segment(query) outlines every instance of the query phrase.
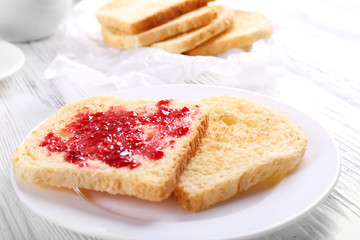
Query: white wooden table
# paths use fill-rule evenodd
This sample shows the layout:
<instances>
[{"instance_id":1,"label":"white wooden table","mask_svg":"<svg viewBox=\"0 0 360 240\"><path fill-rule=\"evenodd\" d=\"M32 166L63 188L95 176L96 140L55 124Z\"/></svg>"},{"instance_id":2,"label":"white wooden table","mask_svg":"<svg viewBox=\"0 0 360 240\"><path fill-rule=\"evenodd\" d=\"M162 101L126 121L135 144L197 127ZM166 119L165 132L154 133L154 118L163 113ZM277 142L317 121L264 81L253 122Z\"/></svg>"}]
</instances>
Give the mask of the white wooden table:
<instances>
[{"instance_id":1,"label":"white wooden table","mask_svg":"<svg viewBox=\"0 0 360 240\"><path fill-rule=\"evenodd\" d=\"M290 75L285 78L272 80L266 84L239 84L240 87L276 98L304 111L321 123L334 137L340 152L342 163L341 175L335 188L327 198L316 208L294 223L259 239L360 239L360 26L360 4L355 1L290 2L287 7L292 7L292 12L284 15L284 23L277 29L278 43L285 54L285 62L284 66ZM10 181L12 154L28 132L42 120L65 104L67 100L58 84L44 78L43 72L62 47L59 40L64 29L60 27L57 33L49 38L16 45L25 52L26 62L22 70L0 82L0 198L0 239L96 239L76 233L54 224L36 215L24 206L15 193ZM90 89L84 86L68 85L67 90L76 98L107 92L112 89L106 88ZM211 84L222 85L222 76L206 73L191 79L184 79L184 83ZM276 1L266 5L266 12L271 13L282 2ZM264 10L259 4L259 11Z\"/></svg>"}]
</instances>

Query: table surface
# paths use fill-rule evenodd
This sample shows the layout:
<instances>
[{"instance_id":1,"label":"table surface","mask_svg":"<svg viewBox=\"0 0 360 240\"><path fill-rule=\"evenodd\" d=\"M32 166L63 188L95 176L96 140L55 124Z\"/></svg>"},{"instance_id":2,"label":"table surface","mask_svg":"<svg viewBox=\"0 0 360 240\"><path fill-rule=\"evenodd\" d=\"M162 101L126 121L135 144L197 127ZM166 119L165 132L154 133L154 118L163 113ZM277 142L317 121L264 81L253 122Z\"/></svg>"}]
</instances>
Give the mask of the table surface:
<instances>
[{"instance_id":1,"label":"table surface","mask_svg":"<svg viewBox=\"0 0 360 240\"><path fill-rule=\"evenodd\" d=\"M342 163L341 175L333 191L319 206L292 224L257 239L360 239L360 88L360 27L360 4L355 1L306 1L293 5L291 14L283 15L284 24L276 26L278 44L285 54L283 66L287 71L290 77L269 80L266 84L262 82L242 84L236 86L270 96L285 102L309 114L324 126L334 138L339 150ZM12 155L25 136L41 121L69 101L61 86L50 80L44 78L44 72L62 46L61 37L64 29L61 25L57 32L51 37L42 40L16 44L26 55L26 63L20 71L0 82L0 148L1 152L0 169L0 239L96 239L66 229L41 218L24 206L15 193L10 180ZM75 99L109 91L109 88L89 88L85 86L69 84L67 88ZM211 84L222 85L223 76L208 72L189 79L184 79L183 83ZM269 14L279 6L267 4L265 12ZM254 5L253 10L261 11L264 9Z\"/></svg>"}]
</instances>

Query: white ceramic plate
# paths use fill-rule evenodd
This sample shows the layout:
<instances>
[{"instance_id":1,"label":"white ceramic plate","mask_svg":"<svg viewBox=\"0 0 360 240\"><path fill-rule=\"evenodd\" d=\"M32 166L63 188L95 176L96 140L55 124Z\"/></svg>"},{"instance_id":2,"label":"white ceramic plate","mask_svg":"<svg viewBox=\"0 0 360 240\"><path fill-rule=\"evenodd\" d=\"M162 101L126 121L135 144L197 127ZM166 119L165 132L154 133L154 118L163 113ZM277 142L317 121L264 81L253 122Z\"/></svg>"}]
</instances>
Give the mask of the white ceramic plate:
<instances>
[{"instance_id":1,"label":"white ceramic plate","mask_svg":"<svg viewBox=\"0 0 360 240\"><path fill-rule=\"evenodd\" d=\"M25 57L23 53L19 48L12 44L4 41L0 40L0 80L4 79L10 76L16 72L21 69L25 62Z\"/></svg>"},{"instance_id":2,"label":"white ceramic plate","mask_svg":"<svg viewBox=\"0 0 360 240\"><path fill-rule=\"evenodd\" d=\"M170 85L135 89L118 92L112 95L130 99L143 98L197 100L202 98L224 94L244 96L265 103L278 109L285 113L301 126L308 135L309 141L307 151L301 164L296 170L277 185L267 186L249 192L210 209L195 214L182 211L172 198L160 203L153 203L125 196L114 196L104 193L89 191L75 192L71 190L64 190L45 188L26 183L13 177L13 185L20 199L33 211L46 219L75 231L98 237L129 239L214 239L236 238L240 239L254 237L268 233L292 222L313 208L330 193L338 178L341 164L335 144L327 132L313 119L301 112L289 106L270 98L257 94L237 89L207 86L181 85Z\"/></svg>"}]
</instances>

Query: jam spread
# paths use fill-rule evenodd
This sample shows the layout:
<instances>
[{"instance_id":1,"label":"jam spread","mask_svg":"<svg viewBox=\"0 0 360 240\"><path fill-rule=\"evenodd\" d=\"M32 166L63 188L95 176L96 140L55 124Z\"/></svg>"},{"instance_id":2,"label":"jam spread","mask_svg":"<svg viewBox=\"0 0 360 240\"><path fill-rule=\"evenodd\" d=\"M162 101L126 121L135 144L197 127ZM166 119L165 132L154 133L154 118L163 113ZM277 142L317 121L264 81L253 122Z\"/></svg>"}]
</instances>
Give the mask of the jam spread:
<instances>
[{"instance_id":1,"label":"jam spread","mask_svg":"<svg viewBox=\"0 0 360 240\"><path fill-rule=\"evenodd\" d=\"M170 108L169 105L172 100L162 100L157 103L155 112L143 112L139 113L125 110L121 107L110 107L106 112L98 112L92 113L89 111L79 113L75 116L75 120L60 131L71 137L63 138L52 132L48 133L40 144L41 147L45 147L49 152L61 153L65 153L65 161L76 164L80 167L90 167L85 161L89 159L96 159L102 161L108 165L115 168L128 167L132 169L137 167L141 164L132 157L138 155L153 160L161 159L164 155L163 149L175 145L175 139L186 135L189 131L190 122L184 119L191 114L189 108L185 107L177 109Z\"/></svg>"}]
</instances>

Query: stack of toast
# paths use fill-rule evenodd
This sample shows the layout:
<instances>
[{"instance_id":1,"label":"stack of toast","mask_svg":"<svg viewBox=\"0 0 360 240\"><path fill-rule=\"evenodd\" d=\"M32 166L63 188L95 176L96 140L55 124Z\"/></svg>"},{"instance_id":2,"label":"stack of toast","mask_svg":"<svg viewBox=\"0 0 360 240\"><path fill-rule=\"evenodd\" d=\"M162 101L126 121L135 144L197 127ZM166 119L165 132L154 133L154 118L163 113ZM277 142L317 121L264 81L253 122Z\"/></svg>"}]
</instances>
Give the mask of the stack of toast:
<instances>
[{"instance_id":1,"label":"stack of toast","mask_svg":"<svg viewBox=\"0 0 360 240\"><path fill-rule=\"evenodd\" d=\"M137 47L155 47L160 48L172 53L181 53L189 55L204 55L202 56L214 55L224 52L232 48L240 48L244 50L249 50L254 42L260 39L266 38L271 35L273 30L272 25L269 20L260 14L238 10L233 10L221 5L207 5L214 0L111 0L109 3L99 9L96 14L98 20L102 27L102 34L105 42L112 47L119 49L125 49Z\"/></svg>"},{"instance_id":2,"label":"stack of toast","mask_svg":"<svg viewBox=\"0 0 360 240\"><path fill-rule=\"evenodd\" d=\"M280 112L264 104L243 97L217 96L194 102L170 100L129 100L106 96L99 96L80 100L67 105L51 116L37 129L25 141L16 151L13 158L13 167L15 175L29 182L44 185L71 188L75 187L131 196L152 201L161 201L174 194L175 199L184 210L195 212L203 210L245 191L251 187L272 177L281 179L298 165L304 154L307 144L306 134L291 119Z\"/></svg>"}]
</instances>

